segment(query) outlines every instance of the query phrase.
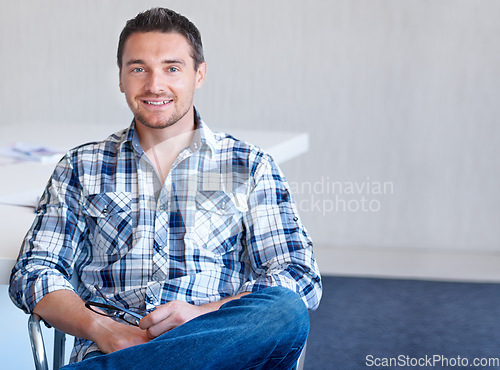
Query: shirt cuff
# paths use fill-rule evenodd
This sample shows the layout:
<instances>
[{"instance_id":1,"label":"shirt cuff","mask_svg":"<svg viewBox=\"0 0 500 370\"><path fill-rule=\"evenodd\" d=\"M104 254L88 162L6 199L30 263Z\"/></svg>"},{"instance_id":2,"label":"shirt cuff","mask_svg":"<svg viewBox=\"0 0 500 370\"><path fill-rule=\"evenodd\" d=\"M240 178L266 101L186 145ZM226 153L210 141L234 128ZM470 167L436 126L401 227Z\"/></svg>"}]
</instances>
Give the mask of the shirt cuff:
<instances>
[{"instance_id":1,"label":"shirt cuff","mask_svg":"<svg viewBox=\"0 0 500 370\"><path fill-rule=\"evenodd\" d=\"M33 281L27 285L23 291L17 293L18 297L17 301L22 305L22 309L26 312L31 313L40 300L49 293L59 290L69 290L75 292L73 285L65 278L61 275L52 273L41 274Z\"/></svg>"}]
</instances>

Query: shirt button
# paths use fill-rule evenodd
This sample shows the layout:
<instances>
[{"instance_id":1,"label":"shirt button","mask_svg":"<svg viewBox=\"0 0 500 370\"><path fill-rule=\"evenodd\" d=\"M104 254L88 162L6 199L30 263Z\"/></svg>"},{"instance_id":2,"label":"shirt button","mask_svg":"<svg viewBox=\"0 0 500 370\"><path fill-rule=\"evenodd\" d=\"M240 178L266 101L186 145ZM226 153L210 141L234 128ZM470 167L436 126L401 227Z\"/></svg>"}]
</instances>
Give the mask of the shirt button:
<instances>
[{"instance_id":1,"label":"shirt button","mask_svg":"<svg viewBox=\"0 0 500 370\"><path fill-rule=\"evenodd\" d=\"M225 210L226 208L226 202L222 202L221 207L222 210Z\"/></svg>"}]
</instances>

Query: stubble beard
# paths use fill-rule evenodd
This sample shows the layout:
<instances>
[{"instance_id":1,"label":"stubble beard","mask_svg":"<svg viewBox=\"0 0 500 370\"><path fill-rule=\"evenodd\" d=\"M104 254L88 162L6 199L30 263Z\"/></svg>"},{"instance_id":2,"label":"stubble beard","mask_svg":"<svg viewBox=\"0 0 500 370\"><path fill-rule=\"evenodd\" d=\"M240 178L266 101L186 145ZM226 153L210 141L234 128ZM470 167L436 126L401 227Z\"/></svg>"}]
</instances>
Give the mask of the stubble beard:
<instances>
[{"instance_id":1,"label":"stubble beard","mask_svg":"<svg viewBox=\"0 0 500 370\"><path fill-rule=\"evenodd\" d=\"M174 125L183 118L184 118L189 111L192 105L192 99L191 102L186 108L179 111L175 111L169 118L159 122L153 123L146 119L140 112L136 112L134 116L135 120L145 126L152 129L163 129Z\"/></svg>"},{"instance_id":2,"label":"stubble beard","mask_svg":"<svg viewBox=\"0 0 500 370\"><path fill-rule=\"evenodd\" d=\"M146 119L145 118L142 114L138 113L135 116L135 121L140 123L145 126L152 129L163 129L172 126L176 123L183 117L184 117L187 112L186 111L183 115L177 114L173 116L166 120L155 123L152 123Z\"/></svg>"}]
</instances>

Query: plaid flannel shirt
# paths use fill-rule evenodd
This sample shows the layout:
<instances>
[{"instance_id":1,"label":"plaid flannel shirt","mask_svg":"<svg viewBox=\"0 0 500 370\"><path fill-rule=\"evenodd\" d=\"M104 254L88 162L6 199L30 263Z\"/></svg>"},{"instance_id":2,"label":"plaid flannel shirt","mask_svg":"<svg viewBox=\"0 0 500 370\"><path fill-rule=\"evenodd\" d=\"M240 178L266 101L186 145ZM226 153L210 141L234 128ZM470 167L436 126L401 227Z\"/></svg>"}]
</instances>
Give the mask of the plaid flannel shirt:
<instances>
[{"instance_id":1,"label":"plaid flannel shirt","mask_svg":"<svg viewBox=\"0 0 500 370\"><path fill-rule=\"evenodd\" d=\"M127 307L150 308L174 300L181 300L198 305L219 300L243 292L251 292L270 286L283 286L297 292L309 309L316 309L321 296L321 280L312 249L312 243L300 220L283 175L271 157L254 146L235 139L228 135L211 131L197 116L197 129L191 145L183 150L176 159L159 194L155 194L155 171L134 136L135 124L101 142L86 144L69 151L57 166L40 200L35 220L25 239L17 262L11 276L10 295L16 305L28 312L48 293L61 289L75 290L84 300L95 296L95 284L109 297ZM72 361L81 360L85 354L98 348L88 340L77 339ZM79 278L72 284L69 279L75 275Z\"/></svg>"}]
</instances>

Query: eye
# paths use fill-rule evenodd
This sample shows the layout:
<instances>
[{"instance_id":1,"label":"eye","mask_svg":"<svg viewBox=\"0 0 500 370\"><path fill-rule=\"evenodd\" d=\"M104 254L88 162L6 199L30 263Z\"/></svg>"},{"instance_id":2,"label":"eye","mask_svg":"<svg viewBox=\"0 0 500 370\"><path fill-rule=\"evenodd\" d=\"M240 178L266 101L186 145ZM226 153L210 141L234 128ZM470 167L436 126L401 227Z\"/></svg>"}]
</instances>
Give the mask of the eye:
<instances>
[{"instance_id":1,"label":"eye","mask_svg":"<svg viewBox=\"0 0 500 370\"><path fill-rule=\"evenodd\" d=\"M140 67L136 67L132 69L132 72L137 73L139 73L144 72L144 68Z\"/></svg>"},{"instance_id":2,"label":"eye","mask_svg":"<svg viewBox=\"0 0 500 370\"><path fill-rule=\"evenodd\" d=\"M168 67L168 72L176 72L180 71L178 67Z\"/></svg>"}]
</instances>

